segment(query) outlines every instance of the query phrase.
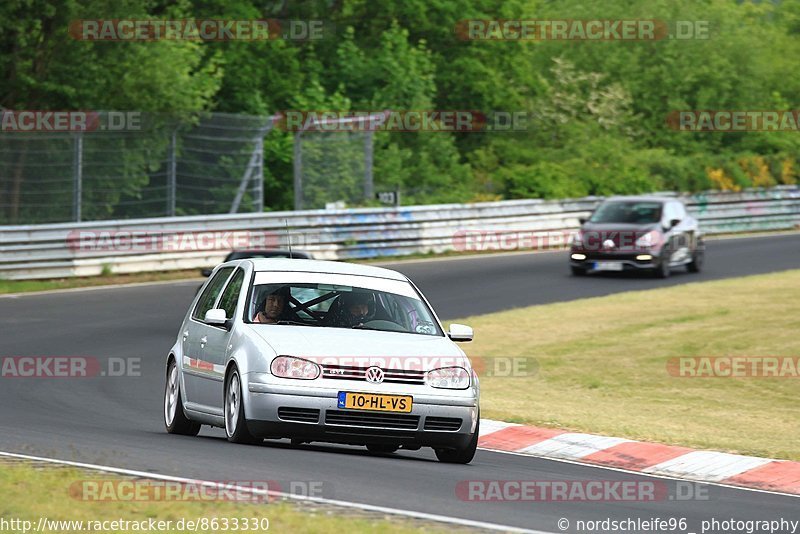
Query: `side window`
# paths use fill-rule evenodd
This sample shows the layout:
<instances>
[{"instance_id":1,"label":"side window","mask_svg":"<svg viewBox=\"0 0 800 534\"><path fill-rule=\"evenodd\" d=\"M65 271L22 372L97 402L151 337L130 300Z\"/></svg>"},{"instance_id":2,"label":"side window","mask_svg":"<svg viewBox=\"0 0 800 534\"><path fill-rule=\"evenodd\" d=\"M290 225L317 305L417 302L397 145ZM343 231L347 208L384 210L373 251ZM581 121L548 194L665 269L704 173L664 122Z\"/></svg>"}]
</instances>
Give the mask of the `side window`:
<instances>
[{"instance_id":1,"label":"side window","mask_svg":"<svg viewBox=\"0 0 800 534\"><path fill-rule=\"evenodd\" d=\"M220 269L206 287L198 302L192 315L195 320L202 321L204 320L206 312L212 308L219 294L233 269L233 267L228 267Z\"/></svg>"},{"instance_id":2,"label":"side window","mask_svg":"<svg viewBox=\"0 0 800 534\"><path fill-rule=\"evenodd\" d=\"M237 269L224 291L218 306L226 311L226 318L233 318L238 300L244 280L244 271L241 269Z\"/></svg>"}]
</instances>

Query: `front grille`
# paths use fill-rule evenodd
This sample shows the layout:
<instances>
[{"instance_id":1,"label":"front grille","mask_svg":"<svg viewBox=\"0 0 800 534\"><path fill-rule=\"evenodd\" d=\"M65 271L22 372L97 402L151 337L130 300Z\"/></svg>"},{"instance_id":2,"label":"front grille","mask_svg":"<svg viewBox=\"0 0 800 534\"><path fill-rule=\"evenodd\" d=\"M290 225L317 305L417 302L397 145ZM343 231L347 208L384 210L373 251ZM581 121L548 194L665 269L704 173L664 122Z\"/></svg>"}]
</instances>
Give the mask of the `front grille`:
<instances>
[{"instance_id":1,"label":"front grille","mask_svg":"<svg viewBox=\"0 0 800 534\"><path fill-rule=\"evenodd\" d=\"M413 415L390 413L364 413L348 411L334 410L327 410L325 416L325 423L332 425L355 426L373 428L382 428L412 430L416 430L419 425L419 416Z\"/></svg>"},{"instance_id":2,"label":"front grille","mask_svg":"<svg viewBox=\"0 0 800 534\"><path fill-rule=\"evenodd\" d=\"M319 409L311 409L291 407L280 407L278 410L278 417L285 421L312 423L318 423L319 419L320 411Z\"/></svg>"},{"instance_id":3,"label":"front grille","mask_svg":"<svg viewBox=\"0 0 800 534\"><path fill-rule=\"evenodd\" d=\"M365 381L366 367L335 365L323 365L322 378L327 379L352 380ZM424 384L425 378L425 372L421 371L394 369L382 369L384 372L384 383L415 384L420 385Z\"/></svg>"},{"instance_id":4,"label":"front grille","mask_svg":"<svg viewBox=\"0 0 800 534\"><path fill-rule=\"evenodd\" d=\"M424 430L437 431L458 431L461 427L463 420L459 418L433 417L426 417L424 426Z\"/></svg>"}]
</instances>

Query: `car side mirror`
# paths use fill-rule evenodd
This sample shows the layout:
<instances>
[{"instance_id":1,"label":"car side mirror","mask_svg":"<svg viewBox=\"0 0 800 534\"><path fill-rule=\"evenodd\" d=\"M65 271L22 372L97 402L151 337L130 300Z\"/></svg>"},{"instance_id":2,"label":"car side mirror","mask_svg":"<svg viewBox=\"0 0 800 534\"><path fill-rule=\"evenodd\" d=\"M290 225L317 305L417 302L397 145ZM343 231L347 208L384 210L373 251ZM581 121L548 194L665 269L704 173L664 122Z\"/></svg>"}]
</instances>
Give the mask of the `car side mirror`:
<instances>
[{"instance_id":1,"label":"car side mirror","mask_svg":"<svg viewBox=\"0 0 800 534\"><path fill-rule=\"evenodd\" d=\"M460 342L468 342L473 340L474 335L473 330L471 327L461 324L454 323L450 325L449 330L447 334L449 338L453 341Z\"/></svg>"},{"instance_id":2,"label":"car side mirror","mask_svg":"<svg viewBox=\"0 0 800 534\"><path fill-rule=\"evenodd\" d=\"M206 312L204 320L206 324L217 326L225 326L227 322L226 311L223 309L211 309Z\"/></svg>"},{"instance_id":3,"label":"car side mirror","mask_svg":"<svg viewBox=\"0 0 800 534\"><path fill-rule=\"evenodd\" d=\"M681 221L680 219L671 219L670 222L670 226L668 227L672 228L678 225Z\"/></svg>"},{"instance_id":4,"label":"car side mirror","mask_svg":"<svg viewBox=\"0 0 800 534\"><path fill-rule=\"evenodd\" d=\"M201 275L204 277L210 277L213 271L214 270L209 268L205 268L201 270Z\"/></svg>"},{"instance_id":5,"label":"car side mirror","mask_svg":"<svg viewBox=\"0 0 800 534\"><path fill-rule=\"evenodd\" d=\"M582 225L586 223L588 219L585 217L579 217L578 220L579 224Z\"/></svg>"}]
</instances>

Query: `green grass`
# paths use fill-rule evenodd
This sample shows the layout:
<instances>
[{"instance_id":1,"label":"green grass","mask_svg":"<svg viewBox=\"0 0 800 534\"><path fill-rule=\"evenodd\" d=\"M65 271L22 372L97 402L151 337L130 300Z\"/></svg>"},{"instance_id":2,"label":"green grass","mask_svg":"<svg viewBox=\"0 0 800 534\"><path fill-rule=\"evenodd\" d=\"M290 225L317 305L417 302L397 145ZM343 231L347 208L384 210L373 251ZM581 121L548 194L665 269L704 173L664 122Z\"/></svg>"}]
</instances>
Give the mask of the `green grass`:
<instances>
[{"instance_id":1,"label":"green grass","mask_svg":"<svg viewBox=\"0 0 800 534\"><path fill-rule=\"evenodd\" d=\"M452 532L452 528L399 518L357 516L350 512L343 515L328 508L312 504L293 504L285 502L253 503L222 501L194 501L116 500L94 501L81 499L80 483L84 481L113 480L132 480L91 471L57 467L42 468L16 462L0 462L0 518L33 521L34 529L42 515L50 520L77 521L110 521L117 520L138 521L150 519L171 520L174 526L180 519L216 518L220 521L227 517L231 525L233 519L265 518L269 520L269 532L299 532L339 534L344 532L393 533ZM161 531L173 533L188 531L174 529ZM102 532L131 532L119 529ZM44 532L65 532L68 530L48 530ZM198 532L216 532L211 529ZM265 532L251 529L247 532Z\"/></svg>"},{"instance_id":2,"label":"green grass","mask_svg":"<svg viewBox=\"0 0 800 534\"><path fill-rule=\"evenodd\" d=\"M98 286L174 280L195 279L200 279L200 269L130 274L108 274L100 276L37 280L8 280L0 279L0 294L22 293Z\"/></svg>"},{"instance_id":3,"label":"green grass","mask_svg":"<svg viewBox=\"0 0 800 534\"><path fill-rule=\"evenodd\" d=\"M669 358L708 356L800 356L800 270L687 285L519 309L459 320L476 328L475 342L463 346L470 356L536 358L539 372L527 376L482 378L482 415L488 418L679 445L800 461L800 425L798 419L800 378L688 378L671 376L666 367Z\"/></svg>"}]
</instances>

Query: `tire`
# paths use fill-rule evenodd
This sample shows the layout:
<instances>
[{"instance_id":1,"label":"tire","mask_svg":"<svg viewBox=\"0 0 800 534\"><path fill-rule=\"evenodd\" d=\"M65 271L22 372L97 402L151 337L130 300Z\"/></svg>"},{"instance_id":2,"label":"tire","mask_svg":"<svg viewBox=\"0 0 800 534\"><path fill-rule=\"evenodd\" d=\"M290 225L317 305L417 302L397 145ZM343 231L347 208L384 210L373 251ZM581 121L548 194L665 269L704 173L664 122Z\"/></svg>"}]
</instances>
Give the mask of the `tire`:
<instances>
[{"instance_id":1,"label":"tire","mask_svg":"<svg viewBox=\"0 0 800 534\"><path fill-rule=\"evenodd\" d=\"M669 264L669 260L672 254L672 249L671 242L667 242L662 249L658 264L654 271L655 278L667 279L670 276L671 272Z\"/></svg>"},{"instance_id":2,"label":"tire","mask_svg":"<svg viewBox=\"0 0 800 534\"><path fill-rule=\"evenodd\" d=\"M581 267L572 266L570 267L571 271L572 276L584 276L587 274L586 269Z\"/></svg>"},{"instance_id":3,"label":"tire","mask_svg":"<svg viewBox=\"0 0 800 534\"><path fill-rule=\"evenodd\" d=\"M701 271L704 260L704 243L701 238L698 242L692 255L692 260L687 266L687 270L692 273L698 273Z\"/></svg>"},{"instance_id":4,"label":"tire","mask_svg":"<svg viewBox=\"0 0 800 534\"><path fill-rule=\"evenodd\" d=\"M375 454L390 454L396 452L399 448L398 446L389 444L369 444L365 446L369 452Z\"/></svg>"},{"instance_id":5,"label":"tire","mask_svg":"<svg viewBox=\"0 0 800 534\"><path fill-rule=\"evenodd\" d=\"M238 370L234 367L225 379L224 400L224 415L226 436L229 442L241 444L258 444L264 440L255 437L248 431L243 405L241 380Z\"/></svg>"},{"instance_id":6,"label":"tire","mask_svg":"<svg viewBox=\"0 0 800 534\"><path fill-rule=\"evenodd\" d=\"M468 445L462 449L435 449L435 453L439 461L444 463L463 464L469 464L474 458L477 448L479 433L480 420L479 418L474 433Z\"/></svg>"},{"instance_id":7,"label":"tire","mask_svg":"<svg viewBox=\"0 0 800 534\"><path fill-rule=\"evenodd\" d=\"M167 370L164 399L164 420L166 429L169 434L196 436L199 432L201 425L187 418L184 412L180 389L180 380L178 374L177 365L175 361L171 360Z\"/></svg>"}]
</instances>

